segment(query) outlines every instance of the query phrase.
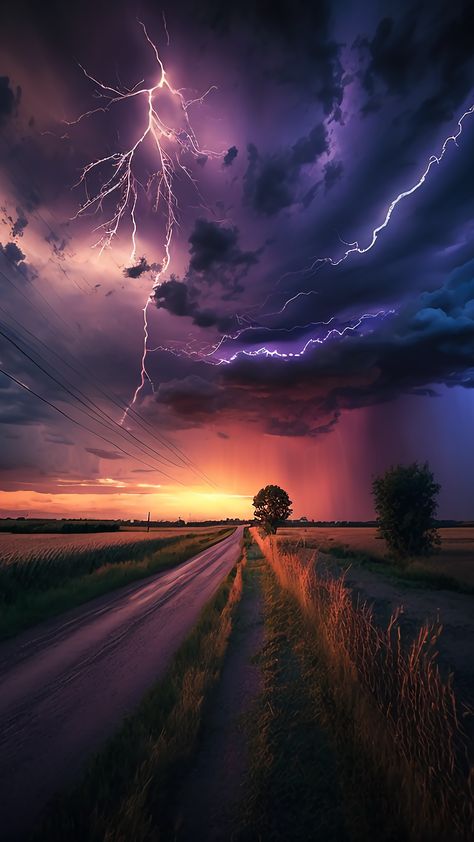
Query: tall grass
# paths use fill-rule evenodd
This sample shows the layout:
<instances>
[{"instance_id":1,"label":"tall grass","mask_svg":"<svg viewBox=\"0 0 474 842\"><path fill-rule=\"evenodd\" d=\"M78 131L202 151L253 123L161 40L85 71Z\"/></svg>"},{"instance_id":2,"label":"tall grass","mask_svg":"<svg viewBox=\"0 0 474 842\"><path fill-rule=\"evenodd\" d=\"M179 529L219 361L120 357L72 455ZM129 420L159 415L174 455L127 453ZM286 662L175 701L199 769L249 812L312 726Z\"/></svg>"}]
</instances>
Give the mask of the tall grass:
<instances>
[{"instance_id":1,"label":"tall grass","mask_svg":"<svg viewBox=\"0 0 474 842\"><path fill-rule=\"evenodd\" d=\"M63 547L55 552L48 550L8 564L0 564L0 639L12 636L26 628L123 586L178 565L203 551L232 534L235 528L221 530L117 544L96 544L92 547Z\"/></svg>"},{"instance_id":2,"label":"tall grass","mask_svg":"<svg viewBox=\"0 0 474 842\"><path fill-rule=\"evenodd\" d=\"M295 552L278 544L274 537L263 537L253 528L253 536L273 569L282 587L296 598L314 635L314 639L328 666L335 703L353 718L356 738L386 778L389 790L397 800L413 838L436 840L470 840L474 831L474 771L468 768L468 754L452 684L452 675L445 680L438 669L436 646L441 629L437 624L424 624L410 643L402 641L399 624L400 608L393 614L386 628L378 626L367 603L354 600L342 577L334 578L318 566L315 558L313 563L304 563Z\"/></svg>"},{"instance_id":3,"label":"tall grass","mask_svg":"<svg viewBox=\"0 0 474 842\"><path fill-rule=\"evenodd\" d=\"M93 544L39 547L21 555L16 550L0 558L0 603L10 604L18 600L29 591L41 591L60 586L69 579L92 573L102 567L142 558L164 548L180 543L196 542L200 539L208 539L209 534L199 533L139 540L132 542L126 538L121 542L111 542L110 538L97 539ZM216 537L221 537L227 530L212 533Z\"/></svg>"}]
</instances>

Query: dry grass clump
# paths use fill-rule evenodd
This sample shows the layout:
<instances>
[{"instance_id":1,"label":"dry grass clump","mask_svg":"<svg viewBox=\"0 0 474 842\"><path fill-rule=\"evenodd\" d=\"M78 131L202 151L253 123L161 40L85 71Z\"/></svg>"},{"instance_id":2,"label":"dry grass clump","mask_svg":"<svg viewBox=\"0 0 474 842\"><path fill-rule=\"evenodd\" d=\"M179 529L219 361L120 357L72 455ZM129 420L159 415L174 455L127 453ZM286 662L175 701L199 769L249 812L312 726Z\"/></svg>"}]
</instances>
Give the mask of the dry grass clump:
<instances>
[{"instance_id":1,"label":"dry grass clump","mask_svg":"<svg viewBox=\"0 0 474 842\"><path fill-rule=\"evenodd\" d=\"M374 762L386 776L395 798L399 800L414 838L435 840L471 839L474 832L474 771L468 769L467 750L452 684L452 675L445 679L438 668L436 645L441 629L440 624L424 624L410 643L402 641L399 624L400 608L393 614L386 629L379 627L374 620L370 606L364 602L355 602L342 577L334 578L318 566L315 557L312 563L305 563L299 556L270 537L263 537L254 529L253 536L272 567L281 585L296 598L315 634L315 641L328 665L335 701L354 719L354 733Z\"/></svg>"}]
</instances>

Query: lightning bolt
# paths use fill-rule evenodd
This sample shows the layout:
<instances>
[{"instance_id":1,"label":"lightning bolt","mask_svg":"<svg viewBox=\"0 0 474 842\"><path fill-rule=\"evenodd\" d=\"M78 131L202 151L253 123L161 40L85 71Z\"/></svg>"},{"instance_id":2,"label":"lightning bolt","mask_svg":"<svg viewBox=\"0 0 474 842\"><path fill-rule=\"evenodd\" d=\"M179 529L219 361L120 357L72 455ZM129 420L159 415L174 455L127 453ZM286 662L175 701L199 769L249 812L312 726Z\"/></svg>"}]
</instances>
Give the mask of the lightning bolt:
<instances>
[{"instance_id":1,"label":"lightning bolt","mask_svg":"<svg viewBox=\"0 0 474 842\"><path fill-rule=\"evenodd\" d=\"M359 246L358 242L350 243L344 243L350 246L339 259L327 258L320 258L314 262L312 268L314 268L320 261L329 263L333 266L338 266L349 257L352 253L364 254L371 250L375 245L379 234L389 225L393 212L399 203L416 192L425 182L432 168L436 165L441 164L449 144L453 143L457 146L457 142L462 133L464 120L470 115L474 114L474 105L471 105L461 116L457 122L458 128L455 133L448 136L444 141L438 155L432 154L429 159L423 172L416 182L410 187L398 194L391 202L388 207L384 218L381 224L373 229L371 238L368 244L363 247Z\"/></svg>"},{"instance_id":2,"label":"lightning bolt","mask_svg":"<svg viewBox=\"0 0 474 842\"><path fill-rule=\"evenodd\" d=\"M127 217L131 223L131 245L130 260L135 264L137 257L137 204L140 189L154 196L153 206L155 211L163 204L165 209L165 230L161 266L155 274L152 293L159 284L160 278L170 267L173 234L177 222L178 202L172 186L179 170L197 187L191 173L181 159L184 152L196 159L205 156L212 158L223 157L225 150L218 152L200 147L189 117L189 107L201 103L215 88L214 84L198 98L186 100L181 89L174 88L169 80L157 47L151 39L144 24L139 21L148 44L153 51L158 69L158 81L149 88L143 86L143 80L129 89L105 84L81 68L86 77L97 86L96 95L103 100L101 105L82 114L68 125L73 125L99 112L107 113L117 102L141 97L146 102L146 118L135 142L127 150L114 152L85 165L77 185L84 185L86 197L74 218L90 213L103 213L105 204L110 199L116 199L112 214L93 230L100 232L96 245L101 251L110 247ZM299 358L312 346L359 329L365 321L389 315L393 310L364 314L341 329L333 327L322 337L312 337L294 352L281 351L277 348L240 349L228 357L219 356L219 352L226 342L236 341L249 331L271 329L254 323L247 314L237 314L237 324L241 327L233 334L223 335L216 344L197 350L190 345L178 350L163 346L149 348L148 308L153 301L150 293L143 308L143 344L139 382L121 421L125 422L130 407L136 403L147 381L154 388L147 366L147 354L160 350L221 365L231 363L241 356L254 357ZM373 228L368 243L364 245L339 239L347 247L340 257L317 257L304 269L284 274L277 283L292 274L305 274L317 271L325 265L337 267L354 254L364 255L375 247L380 234L389 226L395 208L422 187L435 165L440 165L450 144L456 145L462 133L464 120L474 112L473 104L458 118L456 131L445 138L439 152L430 156L421 174L415 182L392 199L380 224ZM157 166L145 185L141 184L136 171L136 155L148 141L157 158ZM170 126L159 111L159 94L164 91L172 97L178 105L182 119L179 127ZM284 302L279 310L261 315L260 319L280 315L297 299L318 294L318 290L296 292ZM89 192L88 178L99 173L99 188ZM326 323L312 322L306 327L333 322L333 317ZM284 330L289 333L301 326L295 326ZM164 27L169 44L169 35L164 18ZM108 174L102 177L103 169L109 167Z\"/></svg>"},{"instance_id":3,"label":"lightning bolt","mask_svg":"<svg viewBox=\"0 0 474 842\"><path fill-rule=\"evenodd\" d=\"M380 233L388 227L393 213L397 205L420 189L423 185L435 165L440 165L450 144L458 146L457 142L463 132L463 124L466 118L474 113L474 105L471 105L460 117L457 122L457 130L445 138L438 154L432 154L429 158L423 171L414 184L401 192L392 200L388 206L381 224L373 228L369 242L363 247L356 241L350 243L339 237L340 241L348 247L339 258L327 257L316 257L309 266L303 269L286 273L277 281L276 286L285 278L294 275L302 275L317 271L325 264L336 268L354 254L363 255L370 251L376 244ZM318 295L318 289L309 291L300 291L285 301L281 309L275 312L262 315L261 318L279 315L294 301L303 296ZM268 301L272 294L265 299L264 305Z\"/></svg>"},{"instance_id":4,"label":"lightning bolt","mask_svg":"<svg viewBox=\"0 0 474 842\"><path fill-rule=\"evenodd\" d=\"M161 275L168 270L171 259L171 245L177 220L178 202L172 186L179 170L197 187L191 173L181 159L184 152L196 158L221 158L226 152L201 148L189 117L189 108L196 104L202 104L209 93L217 88L213 85L198 98L186 100L182 90L172 86L157 47L148 34L145 24L139 20L145 39L154 53L158 69L158 80L149 88L143 86L143 80L129 89L106 84L93 76L80 64L84 76L96 85L95 96L102 100L102 104L85 112L67 124L72 126L98 113L108 113L113 106L126 100L143 99L146 105L144 124L135 141L127 150L114 152L90 162L85 166L75 187L84 186L85 199L72 219L89 214L104 213L104 204L114 200L114 206L110 215L92 230L100 234L93 247L99 247L99 254L111 246L127 218L131 228L130 262L136 264L138 231L137 204L140 189L153 198L153 208L155 212L163 205L165 212L165 230L161 265L154 278L153 289L158 285ZM130 407L135 404L146 382L153 386L147 367L148 341L148 308L151 302L150 293L143 308L143 345L139 383L121 421L125 421ZM142 185L137 173L137 154L148 142L155 155L157 164L146 185ZM170 126L159 110L159 96L163 91L175 101L182 119L178 127ZM100 187L89 191L90 178L97 176ZM164 26L168 44L169 37L165 18Z\"/></svg>"},{"instance_id":5,"label":"lightning bolt","mask_svg":"<svg viewBox=\"0 0 474 842\"><path fill-rule=\"evenodd\" d=\"M260 324L248 324L251 320L247 314L237 314L237 321L242 327L232 335L223 335L209 351L181 348L180 351L162 346L152 350L164 350L179 356L184 356L210 362L216 365L228 365L240 357L268 357L280 359L289 359L302 357L311 346L323 344L334 336L341 337L347 333L357 331L365 321L379 318L394 314L395 310L381 311L374 313L366 313L357 318L356 322L341 329L335 327L330 329L324 337L309 338L299 350L292 352L282 351L277 348L269 348L265 345L254 350L240 349L227 358L218 355L219 350L228 342L235 341L248 332L254 330L281 330L290 333L294 330L305 327L296 325L290 328L272 329ZM349 242L339 237L340 241L348 247L340 258L324 257L315 259L309 267L292 274L302 274L312 271L317 271L327 264L333 267L338 266L354 254L365 254L374 247L381 232L388 227L393 213L398 204L421 188L435 165L440 165L450 144L458 145L457 141L462 133L464 120L474 112L473 104L461 116L457 122L457 131L445 138L438 154L430 156L423 171L415 183L398 194L389 204L382 222L372 230L370 239L367 245L361 247L357 241ZM261 315L260 319L282 315L292 303L301 298L317 295L319 290L297 291L286 300L279 310ZM335 318L331 317L328 322L310 323L307 327L318 324L330 324Z\"/></svg>"},{"instance_id":6,"label":"lightning bolt","mask_svg":"<svg viewBox=\"0 0 474 842\"><path fill-rule=\"evenodd\" d=\"M335 327L330 329L323 337L312 337L306 341L299 350L292 352L284 352L277 349L279 348L270 349L264 346L254 350L241 349L233 354L228 358L221 358L217 360L216 364L220 365L225 364L230 364L240 357L262 357L282 359L289 359L300 358L304 356L308 349L315 345L322 345L335 336L342 337L346 334L356 332L366 320L372 320L394 314L395 310L392 309L387 311L381 310L375 313L368 313L360 315L354 324L349 324L341 329ZM333 317L328 321L333 321Z\"/></svg>"},{"instance_id":7,"label":"lightning bolt","mask_svg":"<svg viewBox=\"0 0 474 842\"><path fill-rule=\"evenodd\" d=\"M150 349L149 352L164 351L175 356L194 359L214 365L229 365L240 357L262 357L286 360L303 357L310 348L316 345L323 345L329 340L336 337L342 337L348 333L355 333L366 322L388 317L395 314L396 310L391 309L387 310L380 310L374 313L365 313L357 317L354 323L350 323L341 328L335 327L331 328L321 337L313 336L305 341L299 349L294 351L282 351L277 348L269 348L265 345L253 350L243 348L238 350L228 357L219 356L218 353L226 342L235 341L244 334L252 330L289 333L315 326L328 326L335 320L335 316L331 316L327 321L311 322L304 325L297 325L287 328L272 328L260 325L247 326L230 335L225 335L221 337L217 344L207 351L188 348L181 348L177 350L168 346L160 346Z\"/></svg>"}]
</instances>

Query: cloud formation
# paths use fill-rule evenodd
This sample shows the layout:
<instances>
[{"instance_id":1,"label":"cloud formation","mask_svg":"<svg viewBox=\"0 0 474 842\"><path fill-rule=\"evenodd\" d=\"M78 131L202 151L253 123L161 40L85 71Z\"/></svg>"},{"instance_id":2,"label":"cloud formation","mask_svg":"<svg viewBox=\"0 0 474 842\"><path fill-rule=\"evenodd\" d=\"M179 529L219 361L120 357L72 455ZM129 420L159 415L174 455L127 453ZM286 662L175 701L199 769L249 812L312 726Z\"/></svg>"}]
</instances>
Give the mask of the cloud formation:
<instances>
[{"instance_id":1,"label":"cloud formation","mask_svg":"<svg viewBox=\"0 0 474 842\"><path fill-rule=\"evenodd\" d=\"M7 119L15 115L21 100L21 87L17 86L15 90L11 87L10 78L7 76L0 76L0 126L7 121Z\"/></svg>"},{"instance_id":2,"label":"cloud formation","mask_svg":"<svg viewBox=\"0 0 474 842\"><path fill-rule=\"evenodd\" d=\"M231 146L228 150L223 159L223 163L224 167L230 167L236 158L238 154L238 150L236 146Z\"/></svg>"},{"instance_id":3,"label":"cloud formation","mask_svg":"<svg viewBox=\"0 0 474 842\"><path fill-rule=\"evenodd\" d=\"M271 217L295 203L300 190L299 177L303 168L314 164L321 156L329 151L329 143L326 128L322 122L314 127L308 135L301 137L288 150L262 157L254 143L248 144L248 166L244 176L243 191L244 203L250 206L257 213Z\"/></svg>"},{"instance_id":4,"label":"cloud formation","mask_svg":"<svg viewBox=\"0 0 474 842\"><path fill-rule=\"evenodd\" d=\"M149 264L145 256L141 256L135 265L127 267L123 270L123 275L127 278L138 279L144 274L151 272L161 272L161 265L155 262Z\"/></svg>"},{"instance_id":5,"label":"cloud formation","mask_svg":"<svg viewBox=\"0 0 474 842\"><path fill-rule=\"evenodd\" d=\"M86 447L85 451L101 459L110 460L114 461L124 459L124 455L116 451L110 451L98 448L94 448Z\"/></svg>"},{"instance_id":6,"label":"cloud formation","mask_svg":"<svg viewBox=\"0 0 474 842\"><path fill-rule=\"evenodd\" d=\"M334 441L331 431L347 428L347 413L414 394L422 406L439 406L435 394L453 385L472 391L472 204L474 173L470 159L474 118L466 120L458 146L451 144L442 165L434 168L422 189L399 205L371 252L355 255L337 267L317 263L318 257L341 257L350 241L366 245L394 196L411 185L456 125L474 87L472 2L357 3L349 12L339 4L298 2L221 4L212 0L186 0L165 11L172 40L166 54L171 79L197 93L217 87L189 110L199 143L224 155L183 156L186 169L176 178L177 224L171 250L170 272L153 291L154 304L168 315L158 319L150 307L149 347L172 347L173 353L150 353L146 364L155 389L146 382L138 403L155 430L183 431L184 448L202 440L193 427L210 428L214 443L236 453L249 434ZM142 111L101 113L65 129L63 121L94 107L93 92L71 56L98 77L115 83L115 57L119 79L129 85L155 71L152 52L129 48L136 21L128 3L119 0L112 23L105 6L87 4L61 11L31 5L31 35L15 6L0 34L5 76L0 78L0 115L5 193L1 233L2 306L43 342L40 352L55 351L54 364L89 394L91 375L124 403L134 394L141 368L143 291L161 268L152 261L163 257L163 206L157 214L147 179L158 163L147 146L137 208L140 225L137 263L123 266L130 249L128 225L98 263L92 247L103 215L73 220L81 197L70 189L88 161L122 148L142 127ZM25 437L49 435L36 464L45 475L90 467L90 457L114 459L116 451L77 431L81 446L69 450L70 428L57 417L54 431L51 411L17 388L2 389L4 431L22 438L7 440L9 464L22 463ZM306 339L328 331L320 322L342 325L381 309L397 311L357 332L333 338L290 361L238 356L231 365L212 366L199 360L193 349L211 350L221 337L249 325L252 329L224 346L236 351L261 345L298 350ZM6 368L50 400L62 399L68 412L72 399L7 348L1 350ZM143 2L151 34L165 51L161 17L149 0ZM100 49L85 34L92 12L97 29L108 33ZM19 274L33 278L32 260L39 273L33 285L19 284Z\"/></svg>"},{"instance_id":7,"label":"cloud formation","mask_svg":"<svg viewBox=\"0 0 474 842\"><path fill-rule=\"evenodd\" d=\"M182 280L174 275L157 285L153 292L152 298L158 309L165 309L175 316L190 316L198 327L216 326L221 332L227 332L233 321L229 313L224 311L225 303L233 300L243 289L242 282L252 267L258 263L262 249L247 252L241 248L239 242L239 229L235 226L225 226L202 218L198 218L188 239L190 256L188 268ZM204 303L209 291L217 288L219 298L215 300L215 306L208 306Z\"/></svg>"},{"instance_id":8,"label":"cloud formation","mask_svg":"<svg viewBox=\"0 0 474 842\"><path fill-rule=\"evenodd\" d=\"M415 113L416 130L421 131L453 117L454 109L458 108L471 89L474 60L470 35L474 26L474 7L469 3L455 3L451 6L439 1L428 5L408 4L407 8L401 9L398 17L386 16L380 20L372 38L363 37L358 39L357 46L367 53L368 61L361 75L362 83L369 97L361 109L364 115L380 109L383 91L392 96L403 96L418 90L423 94Z\"/></svg>"},{"instance_id":9,"label":"cloud formation","mask_svg":"<svg viewBox=\"0 0 474 842\"><path fill-rule=\"evenodd\" d=\"M474 387L474 260L453 274L445 285L430 293L423 293L418 299L403 306L397 314L384 320L369 334L348 334L341 340L334 339L308 350L304 356L290 362L278 359L239 357L232 365L213 368L205 365L206 380L200 375L187 375L160 388L158 401L166 403L177 417L184 417L187 425L194 423L198 426L210 420L220 422L235 416L271 435L304 436L315 437L332 432L342 412L396 399L403 394L436 396L436 385Z\"/></svg>"}]
</instances>

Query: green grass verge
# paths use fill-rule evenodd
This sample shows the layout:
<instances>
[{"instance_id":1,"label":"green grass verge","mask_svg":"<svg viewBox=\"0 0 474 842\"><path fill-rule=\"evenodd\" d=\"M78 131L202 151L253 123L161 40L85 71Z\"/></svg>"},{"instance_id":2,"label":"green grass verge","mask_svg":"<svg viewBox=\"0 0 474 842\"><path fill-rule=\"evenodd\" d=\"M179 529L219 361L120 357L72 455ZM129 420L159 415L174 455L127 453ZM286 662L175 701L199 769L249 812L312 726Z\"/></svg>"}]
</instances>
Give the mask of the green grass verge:
<instances>
[{"instance_id":1,"label":"green grass verge","mask_svg":"<svg viewBox=\"0 0 474 842\"><path fill-rule=\"evenodd\" d=\"M221 672L236 606L240 599L242 587L242 564L238 563L203 610L196 625L174 657L165 677L147 695L134 715L128 718L118 732L92 762L79 786L56 801L41 827L34 836L35 842L95 842L114 842L174 839L174 801L176 785L189 765L197 744L203 717L209 695Z\"/></svg>"},{"instance_id":2,"label":"green grass verge","mask_svg":"<svg viewBox=\"0 0 474 842\"><path fill-rule=\"evenodd\" d=\"M421 563L418 559L399 564L389 557L385 558L378 558L362 551L351 549L348 545L338 544L331 544L331 546L324 546L320 551L339 560L348 560L378 574L382 574L394 582L407 587L454 591L462 593L474 594L474 588L453 577L444 574L414 566Z\"/></svg>"},{"instance_id":3,"label":"green grass verge","mask_svg":"<svg viewBox=\"0 0 474 842\"><path fill-rule=\"evenodd\" d=\"M328 842L366 842L370 838L381 842L404 842L407 838L401 826L396 794L390 806L390 795L384 787L378 770L373 769L358 745L355 724L342 708L334 694L331 682L296 600L282 590L266 564L261 576L264 600L265 644L259 660L265 688L247 719L249 742L249 765L240 812L240 823L233 838L242 842L257 840L293 840L297 842L318 839ZM254 544L249 559L259 552Z\"/></svg>"},{"instance_id":4,"label":"green grass verge","mask_svg":"<svg viewBox=\"0 0 474 842\"><path fill-rule=\"evenodd\" d=\"M191 535L180 537L170 542L167 538L158 549L151 550L143 543L140 556L119 562L107 563L94 569L90 573L69 578L59 586L37 591L32 590L20 593L16 601L2 605L0 611L0 639L10 637L39 622L58 615L67 610L78 606L94 598L161 571L174 567L226 538L234 532L235 527L201 535Z\"/></svg>"}]
</instances>

